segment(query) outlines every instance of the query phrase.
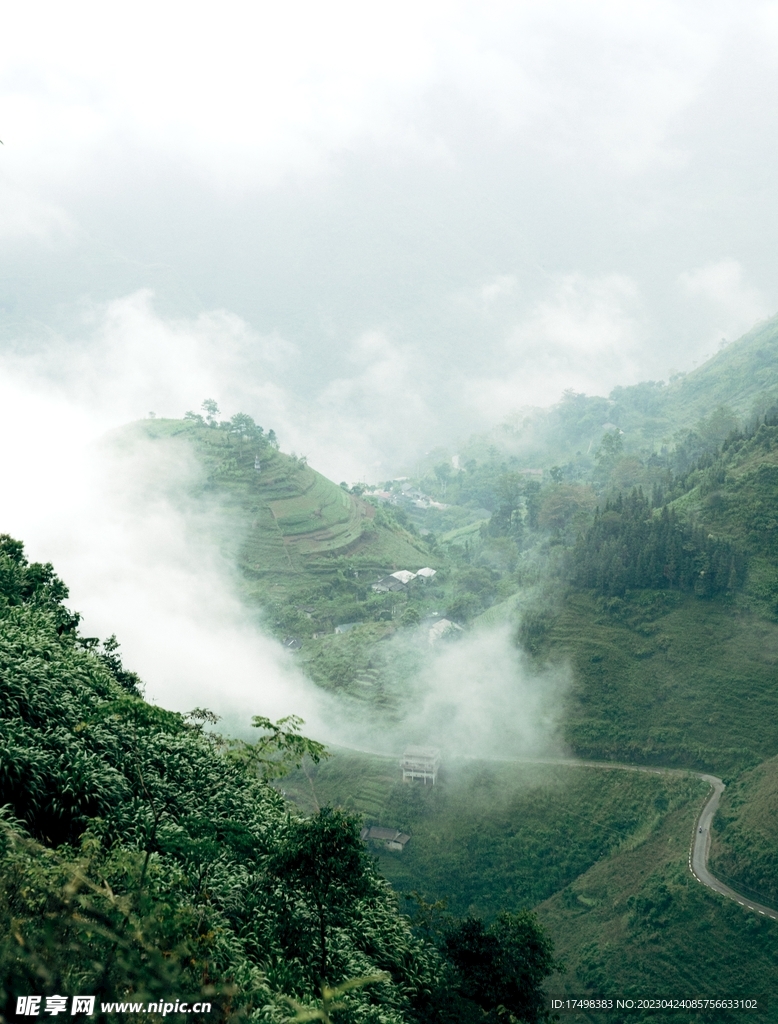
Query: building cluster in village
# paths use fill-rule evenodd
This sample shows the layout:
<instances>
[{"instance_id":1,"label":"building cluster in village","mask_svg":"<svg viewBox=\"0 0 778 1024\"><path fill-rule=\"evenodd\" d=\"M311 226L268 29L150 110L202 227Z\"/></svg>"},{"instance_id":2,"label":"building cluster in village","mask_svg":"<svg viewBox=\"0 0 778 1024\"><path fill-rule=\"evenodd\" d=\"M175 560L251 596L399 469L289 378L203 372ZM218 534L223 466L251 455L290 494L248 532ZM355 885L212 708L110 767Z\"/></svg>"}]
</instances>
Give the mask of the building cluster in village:
<instances>
[{"instance_id":1,"label":"building cluster in village","mask_svg":"<svg viewBox=\"0 0 778 1024\"><path fill-rule=\"evenodd\" d=\"M450 508L447 504L439 502L404 480L398 480L394 482L398 489L390 491L378 488L371 488L366 491L366 495L388 504L397 506L414 507L424 509L434 508L440 510Z\"/></svg>"},{"instance_id":2,"label":"building cluster in village","mask_svg":"<svg viewBox=\"0 0 778 1024\"><path fill-rule=\"evenodd\" d=\"M396 829L377 826L364 827L361 832L361 837L363 841L382 845L387 849L395 851L402 852L411 837L407 833L403 833Z\"/></svg>"},{"instance_id":3,"label":"building cluster in village","mask_svg":"<svg viewBox=\"0 0 778 1024\"><path fill-rule=\"evenodd\" d=\"M376 593L395 592L405 592L414 581L425 583L433 579L437 571L429 567L424 567L414 573L406 569L396 571L382 577L371 585L371 589Z\"/></svg>"}]
</instances>

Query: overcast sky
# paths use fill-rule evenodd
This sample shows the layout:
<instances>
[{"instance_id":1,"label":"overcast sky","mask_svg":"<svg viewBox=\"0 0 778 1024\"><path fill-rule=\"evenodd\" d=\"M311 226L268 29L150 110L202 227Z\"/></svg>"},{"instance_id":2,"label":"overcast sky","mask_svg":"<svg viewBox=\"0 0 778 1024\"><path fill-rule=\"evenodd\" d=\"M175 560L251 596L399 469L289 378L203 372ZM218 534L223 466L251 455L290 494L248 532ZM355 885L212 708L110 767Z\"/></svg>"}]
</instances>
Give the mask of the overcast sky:
<instances>
[{"instance_id":1,"label":"overcast sky","mask_svg":"<svg viewBox=\"0 0 778 1024\"><path fill-rule=\"evenodd\" d=\"M684 2L343 2L29 3L5 6L0 84L0 301L5 369L65 395L105 426L154 412L178 416L213 395L228 415L242 408L337 480L380 477L416 451L496 423L519 406L554 402L568 386L589 393L691 367L777 309L778 3Z\"/></svg>"},{"instance_id":2,"label":"overcast sky","mask_svg":"<svg viewBox=\"0 0 778 1024\"><path fill-rule=\"evenodd\" d=\"M301 713L318 736L328 735L326 703L236 599L231 572L209 533L209 510L180 503L198 469L167 448L118 453L99 441L108 429L149 414L179 416L213 396L227 415L243 410L336 481L380 480L426 449L493 426L519 408L555 402L566 387L591 393L689 368L778 308L778 2L455 2L136 1L47 3L5 3L0 24L0 377L0 529L23 539L32 558L54 561L91 636L119 635L127 663L149 682L148 695L175 709L204 703L244 723L250 714ZM505 637L488 647L499 674L463 688L487 709L518 693L526 732L547 736ZM475 721L472 703L461 704L461 720Z\"/></svg>"}]
</instances>

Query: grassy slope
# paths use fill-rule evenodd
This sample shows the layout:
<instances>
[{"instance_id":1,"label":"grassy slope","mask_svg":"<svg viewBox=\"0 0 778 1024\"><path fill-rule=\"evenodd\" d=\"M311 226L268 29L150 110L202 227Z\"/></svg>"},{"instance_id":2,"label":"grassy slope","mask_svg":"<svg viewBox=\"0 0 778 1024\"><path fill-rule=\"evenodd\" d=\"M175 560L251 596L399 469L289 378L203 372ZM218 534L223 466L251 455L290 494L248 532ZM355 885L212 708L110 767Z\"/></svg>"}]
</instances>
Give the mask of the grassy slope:
<instances>
[{"instance_id":1,"label":"grassy slope","mask_svg":"<svg viewBox=\"0 0 778 1024\"><path fill-rule=\"evenodd\" d=\"M566 737L574 751L582 756L700 768L727 775L778 753L778 692L775 686L775 667L778 662L778 625L746 611L740 611L725 603L644 590L623 601L600 599L588 593L569 594L543 640L545 653L572 662L574 681L566 716Z\"/></svg>"},{"instance_id":2,"label":"grassy slope","mask_svg":"<svg viewBox=\"0 0 778 1024\"><path fill-rule=\"evenodd\" d=\"M743 775L726 790L714 824L711 866L724 879L736 885L747 886L757 899L762 899L765 903L778 907L778 757L774 757Z\"/></svg>"},{"instance_id":3,"label":"grassy slope","mask_svg":"<svg viewBox=\"0 0 778 1024\"><path fill-rule=\"evenodd\" d=\"M778 923L746 911L700 885L690 874L687 863L691 804L668 815L644 845L598 862L571 885L538 907L539 915L567 964L567 973L549 983L550 990L572 994L588 992L654 998L707 998L772 996L765 1013L751 1016L759 1020L778 1020L774 994L778 987ZM742 1012L630 1012L628 1021L700 1020L720 1023L742 1019ZM615 1020L617 1015L564 1015L565 1020Z\"/></svg>"}]
</instances>

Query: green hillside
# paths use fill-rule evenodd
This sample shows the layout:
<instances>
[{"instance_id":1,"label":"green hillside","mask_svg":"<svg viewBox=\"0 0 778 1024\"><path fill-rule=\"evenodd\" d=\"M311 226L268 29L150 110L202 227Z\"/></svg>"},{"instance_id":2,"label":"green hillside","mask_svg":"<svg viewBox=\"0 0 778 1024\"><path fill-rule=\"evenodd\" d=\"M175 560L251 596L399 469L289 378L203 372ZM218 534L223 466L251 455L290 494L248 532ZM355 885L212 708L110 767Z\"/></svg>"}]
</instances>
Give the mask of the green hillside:
<instances>
[{"instance_id":1,"label":"green hillside","mask_svg":"<svg viewBox=\"0 0 778 1024\"><path fill-rule=\"evenodd\" d=\"M621 598L600 598L586 592L569 595L549 623L540 645L544 656L572 664L574 681L565 715L565 736L578 756L691 767L726 775L774 755L778 749L778 692L775 682L778 659L778 625L748 611L740 611L727 603L660 591L638 591Z\"/></svg>"},{"instance_id":2,"label":"green hillside","mask_svg":"<svg viewBox=\"0 0 778 1024\"><path fill-rule=\"evenodd\" d=\"M691 805L668 814L642 846L615 852L612 857L599 861L572 883L536 908L567 966L566 973L548 982L549 991L579 995L583 992L644 999L760 998L761 1012L750 1016L763 1021L778 1021L778 1008L774 1004L778 958L778 923L742 909L733 901L717 895L695 881L688 868ZM622 1018L609 1014L564 1014L564 1020L601 1022L616 1019L644 1022L697 1020L717 1024L743 1019L743 1011L716 1010L634 1011Z\"/></svg>"},{"instance_id":3,"label":"green hillside","mask_svg":"<svg viewBox=\"0 0 778 1024\"><path fill-rule=\"evenodd\" d=\"M141 421L115 434L114 443L125 446L149 444L167 446L171 458L194 459L199 471L186 493L173 496L185 508L198 501L202 507L216 506L211 527L215 538L236 570L244 598L280 619L279 628L313 632L318 624L328 626L348 618L355 592L383 574L402 568L414 570L437 561L423 541L369 503L325 478L302 459L280 452L273 439L241 413L228 422L206 424L199 416L181 420L152 419ZM295 614L297 605L316 604L320 622Z\"/></svg>"},{"instance_id":4,"label":"green hillside","mask_svg":"<svg viewBox=\"0 0 778 1024\"><path fill-rule=\"evenodd\" d=\"M723 348L701 366L690 372L677 375L666 384L649 382L614 389L610 396L609 420L624 430L633 448L641 444L655 445L663 439L670 439L676 432L694 428L719 408L729 409L742 422L763 414L778 402L778 316L757 325L743 337Z\"/></svg>"},{"instance_id":5,"label":"green hillside","mask_svg":"<svg viewBox=\"0 0 778 1024\"><path fill-rule=\"evenodd\" d=\"M714 823L711 867L721 877L736 886L745 887L744 891L755 894L755 898L778 908L778 757L774 757L745 773L726 790Z\"/></svg>"},{"instance_id":6,"label":"green hillside","mask_svg":"<svg viewBox=\"0 0 778 1024\"><path fill-rule=\"evenodd\" d=\"M512 577L518 593L475 618L474 626L512 620L520 643L537 659L571 666L573 682L564 711L564 735L572 750L579 756L693 767L730 775L778 753L778 519L778 426L771 420L749 433L731 435L718 452L704 456L683 473L657 472L650 490L621 495L605 475L586 490L552 479L512 500L536 505L535 527L528 512L516 527L510 509L497 508L483 536L462 554L477 564L490 557L490 546L497 542L521 548ZM597 495L600 511L582 514L582 495ZM527 578L536 586L521 590Z\"/></svg>"},{"instance_id":7,"label":"green hillside","mask_svg":"<svg viewBox=\"0 0 778 1024\"><path fill-rule=\"evenodd\" d=\"M688 491L674 503L685 517L699 520L712 534L735 541L748 555L749 566L745 590L751 602L769 616L778 615L778 443L778 425L771 419L749 436L735 435L725 442L721 452L689 476L685 483Z\"/></svg>"},{"instance_id":8,"label":"green hillside","mask_svg":"<svg viewBox=\"0 0 778 1024\"><path fill-rule=\"evenodd\" d=\"M403 785L397 760L341 750L329 760L283 780L284 791L308 812L327 803L363 813L367 823L396 828L413 836L402 855L376 848L381 870L399 892L419 891L427 897L444 898L451 913L493 917L499 910L533 906L572 882L595 863L621 849L640 846L670 810L701 798L707 788L696 779L591 768L495 761L445 761L438 786ZM695 811L688 810L688 826L691 831Z\"/></svg>"}]
</instances>

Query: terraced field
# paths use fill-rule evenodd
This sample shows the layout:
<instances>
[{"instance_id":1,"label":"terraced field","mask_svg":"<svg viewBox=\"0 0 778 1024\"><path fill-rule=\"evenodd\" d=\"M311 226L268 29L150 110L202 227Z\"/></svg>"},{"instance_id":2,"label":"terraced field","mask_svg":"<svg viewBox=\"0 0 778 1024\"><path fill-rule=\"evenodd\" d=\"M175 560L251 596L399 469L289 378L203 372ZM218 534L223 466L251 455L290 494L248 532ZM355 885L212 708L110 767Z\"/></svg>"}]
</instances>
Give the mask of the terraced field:
<instances>
[{"instance_id":1,"label":"terraced field","mask_svg":"<svg viewBox=\"0 0 778 1024\"><path fill-rule=\"evenodd\" d=\"M402 529L374 523L375 508L331 481L299 459L278 451L257 428L243 434L228 424L208 426L193 420L153 419L133 424L115 436L122 445L155 442L167 445L172 457L184 461L194 455L204 476L182 500L203 498L220 506L222 548L243 575L245 595L250 602L313 600L344 568L352 578L374 578L386 572L436 563L421 540Z\"/></svg>"},{"instance_id":2,"label":"terraced field","mask_svg":"<svg viewBox=\"0 0 778 1024\"><path fill-rule=\"evenodd\" d=\"M257 508L243 546L242 557L254 571L267 572L302 571L302 567L294 556L295 552L286 545L284 536L269 506L265 505Z\"/></svg>"}]
</instances>

